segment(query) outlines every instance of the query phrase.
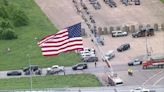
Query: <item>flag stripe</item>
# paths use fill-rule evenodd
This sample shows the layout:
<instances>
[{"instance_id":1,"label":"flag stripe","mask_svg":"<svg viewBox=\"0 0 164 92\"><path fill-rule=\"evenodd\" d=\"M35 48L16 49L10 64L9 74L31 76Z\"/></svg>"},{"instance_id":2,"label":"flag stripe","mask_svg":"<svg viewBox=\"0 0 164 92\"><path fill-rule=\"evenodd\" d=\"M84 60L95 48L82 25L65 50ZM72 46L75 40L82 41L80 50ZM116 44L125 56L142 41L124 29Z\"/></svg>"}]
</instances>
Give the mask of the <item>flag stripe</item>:
<instances>
[{"instance_id":1,"label":"flag stripe","mask_svg":"<svg viewBox=\"0 0 164 92\"><path fill-rule=\"evenodd\" d=\"M47 48L45 47L50 47L55 46L53 47L58 47L62 45L64 45L71 42L82 42L82 38L77 38L79 39L76 38L71 39L73 40L68 39L61 42L57 42L51 43L53 42L49 43L45 43L41 46L43 47Z\"/></svg>"},{"instance_id":2,"label":"flag stripe","mask_svg":"<svg viewBox=\"0 0 164 92\"><path fill-rule=\"evenodd\" d=\"M79 44L81 43L77 44L68 45L61 47L58 49L54 48L56 49L52 48L50 48L44 49L46 48L42 49L42 52L52 52L64 49L70 47L77 46L81 46L82 44L83 43Z\"/></svg>"},{"instance_id":3,"label":"flag stripe","mask_svg":"<svg viewBox=\"0 0 164 92\"><path fill-rule=\"evenodd\" d=\"M68 36L68 31L69 30L65 29L63 30L62 30L55 34L49 35L44 38L40 41L38 43L39 46L42 46L43 43L55 37L62 37L62 36L67 34Z\"/></svg>"},{"instance_id":4,"label":"flag stripe","mask_svg":"<svg viewBox=\"0 0 164 92\"><path fill-rule=\"evenodd\" d=\"M45 56L57 55L62 52L66 52L74 50L82 49L84 47L81 45L79 46L75 46L67 48L61 50L50 52L43 52L41 53Z\"/></svg>"},{"instance_id":5,"label":"flag stripe","mask_svg":"<svg viewBox=\"0 0 164 92\"><path fill-rule=\"evenodd\" d=\"M82 50L84 49L80 47L80 48L71 49L64 52L68 52L76 50ZM44 56L55 56L61 54L59 53L57 54L41 54Z\"/></svg>"}]
</instances>

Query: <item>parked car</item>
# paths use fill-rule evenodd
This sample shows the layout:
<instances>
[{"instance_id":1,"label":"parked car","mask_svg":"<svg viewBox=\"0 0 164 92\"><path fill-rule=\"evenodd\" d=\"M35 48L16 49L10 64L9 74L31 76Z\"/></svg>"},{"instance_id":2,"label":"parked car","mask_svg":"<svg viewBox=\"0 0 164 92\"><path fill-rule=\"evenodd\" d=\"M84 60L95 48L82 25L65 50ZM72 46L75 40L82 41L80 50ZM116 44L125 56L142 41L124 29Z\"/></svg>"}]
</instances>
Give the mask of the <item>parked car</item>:
<instances>
[{"instance_id":1,"label":"parked car","mask_svg":"<svg viewBox=\"0 0 164 92\"><path fill-rule=\"evenodd\" d=\"M38 65L31 65L27 67L25 67L24 66L23 71L25 75L36 74L37 75L41 75L42 73L42 69L40 69Z\"/></svg>"},{"instance_id":2,"label":"parked car","mask_svg":"<svg viewBox=\"0 0 164 92\"><path fill-rule=\"evenodd\" d=\"M89 68L88 67L86 63L80 63L75 65L71 68L74 70L81 70Z\"/></svg>"},{"instance_id":3,"label":"parked car","mask_svg":"<svg viewBox=\"0 0 164 92\"><path fill-rule=\"evenodd\" d=\"M82 58L83 63L84 62L93 62L98 61L98 57L94 56L96 57L90 56L92 57L88 57Z\"/></svg>"},{"instance_id":4,"label":"parked car","mask_svg":"<svg viewBox=\"0 0 164 92\"><path fill-rule=\"evenodd\" d=\"M117 51L120 52L127 50L130 48L130 44L128 43L124 44L123 44L117 48Z\"/></svg>"},{"instance_id":5,"label":"parked car","mask_svg":"<svg viewBox=\"0 0 164 92\"><path fill-rule=\"evenodd\" d=\"M136 38L137 37L142 37L149 36L153 36L154 34L154 29L153 28L149 28L149 29L144 28L140 30L132 33L132 37Z\"/></svg>"},{"instance_id":6,"label":"parked car","mask_svg":"<svg viewBox=\"0 0 164 92\"><path fill-rule=\"evenodd\" d=\"M7 72L7 76L18 76L22 75L21 71L9 71L11 72Z\"/></svg>"},{"instance_id":7,"label":"parked car","mask_svg":"<svg viewBox=\"0 0 164 92\"><path fill-rule=\"evenodd\" d=\"M109 60L115 57L115 55L114 50L111 50L107 52L102 59L103 61L108 60Z\"/></svg>"},{"instance_id":8,"label":"parked car","mask_svg":"<svg viewBox=\"0 0 164 92\"><path fill-rule=\"evenodd\" d=\"M47 74L55 74L61 72L65 71L64 70L64 66L54 65L51 67L47 68Z\"/></svg>"},{"instance_id":9,"label":"parked car","mask_svg":"<svg viewBox=\"0 0 164 92\"><path fill-rule=\"evenodd\" d=\"M142 88L143 87L140 87L130 90L130 92L152 92L148 89ZM154 90L153 92L155 92Z\"/></svg>"},{"instance_id":10,"label":"parked car","mask_svg":"<svg viewBox=\"0 0 164 92\"><path fill-rule=\"evenodd\" d=\"M26 75L34 74L37 75L41 75L42 74L42 70L41 69L37 69L39 70L33 71L28 70L23 73Z\"/></svg>"},{"instance_id":11,"label":"parked car","mask_svg":"<svg viewBox=\"0 0 164 92\"><path fill-rule=\"evenodd\" d=\"M112 37L115 37L126 36L128 35L128 33L124 31L112 31Z\"/></svg>"},{"instance_id":12,"label":"parked car","mask_svg":"<svg viewBox=\"0 0 164 92\"><path fill-rule=\"evenodd\" d=\"M135 59L131 61L127 64L130 66L141 65L142 64L142 60L138 59Z\"/></svg>"},{"instance_id":13,"label":"parked car","mask_svg":"<svg viewBox=\"0 0 164 92\"><path fill-rule=\"evenodd\" d=\"M29 65L31 66L25 67L23 68L23 72L30 71L31 68L31 72L32 70L33 72L39 69L38 65Z\"/></svg>"},{"instance_id":14,"label":"parked car","mask_svg":"<svg viewBox=\"0 0 164 92\"><path fill-rule=\"evenodd\" d=\"M80 54L81 58L92 57L96 57L96 54L92 53L82 53L84 54Z\"/></svg>"}]
</instances>

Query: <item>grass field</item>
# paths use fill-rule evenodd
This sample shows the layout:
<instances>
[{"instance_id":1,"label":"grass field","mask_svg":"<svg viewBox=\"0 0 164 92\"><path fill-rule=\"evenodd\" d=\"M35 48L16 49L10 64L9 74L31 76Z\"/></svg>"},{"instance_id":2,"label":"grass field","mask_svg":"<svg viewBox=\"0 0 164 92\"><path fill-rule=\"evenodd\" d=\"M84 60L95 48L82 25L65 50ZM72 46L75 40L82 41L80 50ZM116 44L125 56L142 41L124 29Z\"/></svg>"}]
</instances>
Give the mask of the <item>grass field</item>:
<instances>
[{"instance_id":1,"label":"grass field","mask_svg":"<svg viewBox=\"0 0 164 92\"><path fill-rule=\"evenodd\" d=\"M16 32L18 35L18 39L14 40L0 40L0 70L4 70L17 69L27 66L28 62L29 58L28 60L27 54L31 55L30 56L30 60L32 64L36 64L42 67L44 67L51 66L55 64L67 66L72 65L78 62L79 62L79 58L75 53L63 54L60 55L55 57L45 57L41 55L41 53L40 49L37 45L37 40L36 42L35 38L39 38L40 39L45 36L49 34L56 33L57 31L57 30L54 26L42 12L40 9L33 0L7 0L10 2L8 3L13 3L18 5L23 9L25 10L30 19L30 25L28 26L23 27L19 28L16 28ZM6 48L10 48L11 50L9 53Z\"/></svg>"},{"instance_id":2,"label":"grass field","mask_svg":"<svg viewBox=\"0 0 164 92\"><path fill-rule=\"evenodd\" d=\"M35 77L31 78L33 79L33 88L55 88L72 87L89 87L100 86L100 84L96 77L94 75L88 74L78 74L76 75L69 75L61 76L63 75L55 76L51 76L39 77ZM18 78L4 79L0 79L0 90L13 89L30 89L30 78L26 78L28 77L24 78Z\"/></svg>"},{"instance_id":3,"label":"grass field","mask_svg":"<svg viewBox=\"0 0 164 92\"><path fill-rule=\"evenodd\" d=\"M160 0L163 2L164 4L164 0Z\"/></svg>"}]
</instances>

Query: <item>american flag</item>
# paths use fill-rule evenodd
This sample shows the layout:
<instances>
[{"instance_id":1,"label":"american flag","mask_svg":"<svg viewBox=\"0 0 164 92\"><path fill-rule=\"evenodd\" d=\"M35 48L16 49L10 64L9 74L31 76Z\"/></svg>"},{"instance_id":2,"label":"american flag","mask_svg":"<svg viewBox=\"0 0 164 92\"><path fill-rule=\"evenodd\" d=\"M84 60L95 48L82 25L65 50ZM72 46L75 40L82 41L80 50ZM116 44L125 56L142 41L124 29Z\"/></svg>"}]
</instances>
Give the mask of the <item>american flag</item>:
<instances>
[{"instance_id":1,"label":"american flag","mask_svg":"<svg viewBox=\"0 0 164 92\"><path fill-rule=\"evenodd\" d=\"M63 52L67 52L75 50L83 50L83 43L81 35L81 23L77 23L79 24L76 24L67 28L64 29L60 31L55 34L49 35L44 38L40 41L39 40L38 44L41 48L42 54L44 56L54 56L59 54Z\"/></svg>"}]
</instances>

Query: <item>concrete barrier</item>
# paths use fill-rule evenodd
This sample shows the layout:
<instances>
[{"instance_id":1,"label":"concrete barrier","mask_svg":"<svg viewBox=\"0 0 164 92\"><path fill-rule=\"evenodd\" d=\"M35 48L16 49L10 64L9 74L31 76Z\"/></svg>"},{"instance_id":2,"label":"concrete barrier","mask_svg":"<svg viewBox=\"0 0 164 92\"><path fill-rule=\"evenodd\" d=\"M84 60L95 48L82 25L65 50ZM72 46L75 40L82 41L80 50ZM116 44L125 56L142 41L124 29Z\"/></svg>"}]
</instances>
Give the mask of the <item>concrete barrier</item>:
<instances>
[{"instance_id":1,"label":"concrete barrier","mask_svg":"<svg viewBox=\"0 0 164 92\"><path fill-rule=\"evenodd\" d=\"M162 23L161 26L161 30L164 31L164 23Z\"/></svg>"},{"instance_id":2,"label":"concrete barrier","mask_svg":"<svg viewBox=\"0 0 164 92\"><path fill-rule=\"evenodd\" d=\"M154 24L154 29L155 31L159 31L159 27L157 23Z\"/></svg>"}]
</instances>

